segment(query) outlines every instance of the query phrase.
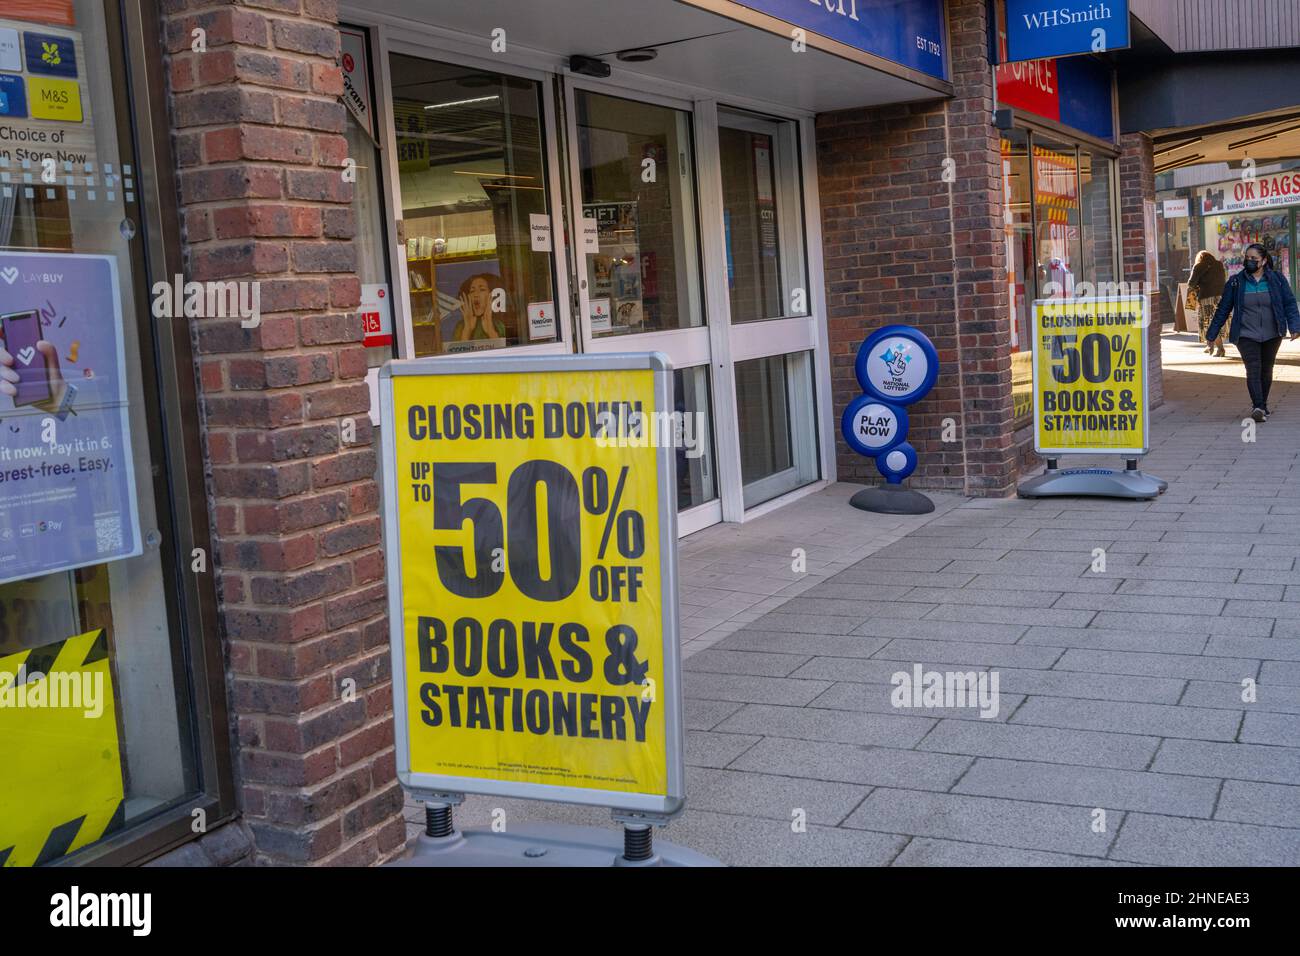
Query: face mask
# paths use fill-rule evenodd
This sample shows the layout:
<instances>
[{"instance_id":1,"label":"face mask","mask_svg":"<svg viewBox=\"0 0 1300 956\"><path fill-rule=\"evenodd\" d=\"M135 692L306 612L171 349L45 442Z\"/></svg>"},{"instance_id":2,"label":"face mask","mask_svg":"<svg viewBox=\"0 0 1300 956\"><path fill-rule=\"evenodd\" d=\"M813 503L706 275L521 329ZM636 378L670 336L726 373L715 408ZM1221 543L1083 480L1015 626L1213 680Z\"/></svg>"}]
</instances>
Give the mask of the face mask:
<instances>
[{"instance_id":1,"label":"face mask","mask_svg":"<svg viewBox=\"0 0 1300 956\"><path fill-rule=\"evenodd\" d=\"M1247 261L1244 264L1244 268L1247 273L1253 275L1259 270L1261 264L1257 262Z\"/></svg>"}]
</instances>

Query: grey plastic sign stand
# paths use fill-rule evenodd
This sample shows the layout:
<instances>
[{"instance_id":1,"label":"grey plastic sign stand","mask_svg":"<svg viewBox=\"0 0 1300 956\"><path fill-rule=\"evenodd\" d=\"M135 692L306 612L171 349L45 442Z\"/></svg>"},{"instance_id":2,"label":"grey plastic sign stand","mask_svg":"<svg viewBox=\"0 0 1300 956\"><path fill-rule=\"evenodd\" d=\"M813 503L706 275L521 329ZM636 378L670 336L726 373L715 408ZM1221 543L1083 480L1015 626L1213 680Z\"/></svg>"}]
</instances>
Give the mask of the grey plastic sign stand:
<instances>
[{"instance_id":1,"label":"grey plastic sign stand","mask_svg":"<svg viewBox=\"0 0 1300 956\"><path fill-rule=\"evenodd\" d=\"M1063 496L1095 496L1145 500L1153 499L1167 489L1167 482L1138 470L1136 459L1129 460L1127 468L1122 471L1100 468L1059 469L1057 459L1049 459L1045 473L1026 480L1018 486L1019 497L1032 498Z\"/></svg>"},{"instance_id":2,"label":"grey plastic sign stand","mask_svg":"<svg viewBox=\"0 0 1300 956\"><path fill-rule=\"evenodd\" d=\"M389 578L390 643L393 657L394 712L397 777L409 795L426 804L426 831L393 866L492 866L719 865L706 856L666 843L655 849L652 828L665 825L685 807L685 780L677 583L675 450L669 442L654 447L658 511L644 515L646 533L659 535L660 620L663 687L656 688L656 698L663 706L666 792L628 792L502 779L488 775L464 776L418 772L412 768L410 720L407 695L406 609L400 535L398 455L396 429L406 424L396 420L393 379L408 376L471 376L507 373L578 375L583 372L648 370L653 373L654 412L668 415L674 410L672 367L661 353L614 353L610 354L532 357L506 356L420 359L388 362L380 373L384 498L385 548ZM476 829L463 832L455 830L452 813L468 793L610 807L623 832L556 824L532 824L502 832ZM653 437L654 424L642 423Z\"/></svg>"},{"instance_id":3,"label":"grey plastic sign stand","mask_svg":"<svg viewBox=\"0 0 1300 956\"><path fill-rule=\"evenodd\" d=\"M1091 305L1135 297L1122 296L1113 298L1039 299L1032 304L1031 313L1035 318L1032 336L1033 402L1035 451L1047 458L1046 472L1019 483L1017 496L1025 498L1064 497L1105 497L1142 500L1150 500L1167 490L1168 482L1143 472L1138 467L1138 457L1149 452L1149 393L1146 381L1142 383L1142 425L1141 446L1109 452L1126 458L1124 471L1097 467L1059 468L1059 457L1066 454L1087 455L1106 454L1108 450L1049 448L1042 447L1037 420L1042 411L1039 377L1041 348L1045 347L1037 326L1038 307L1042 304L1074 303ZM1144 296L1139 331L1144 336L1150 317L1150 302ZM1146 375L1145 350L1139 374Z\"/></svg>"},{"instance_id":4,"label":"grey plastic sign stand","mask_svg":"<svg viewBox=\"0 0 1300 956\"><path fill-rule=\"evenodd\" d=\"M629 860L626 855L626 840L615 831L592 827L557 824L524 824L502 833L480 828L453 832L447 837L433 837L423 834L409 847L407 855L388 865L397 867L453 866L458 867L615 867L678 866L717 867L723 864L700 853L665 842L656 843L650 856L641 860Z\"/></svg>"}]
</instances>

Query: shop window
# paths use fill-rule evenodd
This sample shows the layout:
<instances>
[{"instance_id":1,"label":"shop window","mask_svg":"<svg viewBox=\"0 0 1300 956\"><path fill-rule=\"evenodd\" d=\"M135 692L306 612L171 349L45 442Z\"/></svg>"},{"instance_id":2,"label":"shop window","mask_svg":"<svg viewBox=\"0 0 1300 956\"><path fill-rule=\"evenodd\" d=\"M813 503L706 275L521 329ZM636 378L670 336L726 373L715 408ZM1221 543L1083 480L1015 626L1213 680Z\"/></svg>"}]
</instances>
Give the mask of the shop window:
<instances>
[{"instance_id":1,"label":"shop window","mask_svg":"<svg viewBox=\"0 0 1300 956\"><path fill-rule=\"evenodd\" d=\"M1014 129L1003 132L1001 143L1004 181L1004 222L1008 268L1007 276L1011 333L1014 428L1030 423L1032 408L1031 310L1034 299L1100 292L1097 284L1118 282L1116 233L1113 198L1114 160L1067 142L1057 141L1026 130Z\"/></svg>"},{"instance_id":2,"label":"shop window","mask_svg":"<svg viewBox=\"0 0 1300 956\"><path fill-rule=\"evenodd\" d=\"M405 248L404 272L408 287L416 356L474 351L557 341L560 330L556 317L550 210L540 83L529 80L395 54L391 58L391 78Z\"/></svg>"},{"instance_id":3,"label":"shop window","mask_svg":"<svg viewBox=\"0 0 1300 956\"><path fill-rule=\"evenodd\" d=\"M1018 130L1008 130L1003 136L1001 143L1004 184L1004 224L1008 270L1007 279L1010 308L1012 392L1014 411L1014 428L1029 423L1032 413L1032 353L1030 304L1038 296L1033 221L1033 194L1027 134Z\"/></svg>"},{"instance_id":4,"label":"shop window","mask_svg":"<svg viewBox=\"0 0 1300 956\"><path fill-rule=\"evenodd\" d=\"M180 636L178 597L188 589L171 534L157 394L154 390L147 290L140 259L141 193L131 142L120 139L119 111L128 108L125 78L103 3L51 1L0 16L5 108L0 118L0 276L4 280L0 324L0 735L0 865L29 865L58 859L155 815L198 789L189 683Z\"/></svg>"},{"instance_id":5,"label":"shop window","mask_svg":"<svg viewBox=\"0 0 1300 956\"><path fill-rule=\"evenodd\" d=\"M797 127L792 121L778 122L723 110L719 115L719 141L728 290L733 324L794 315L808 314L802 235L797 224L800 201L797 154Z\"/></svg>"},{"instance_id":6,"label":"shop window","mask_svg":"<svg viewBox=\"0 0 1300 956\"><path fill-rule=\"evenodd\" d=\"M584 234L591 227L597 234L597 250L587 249L587 274L590 279L590 332L594 338L697 327L705 323L700 281L690 114L684 111L577 90L575 97Z\"/></svg>"},{"instance_id":7,"label":"shop window","mask_svg":"<svg viewBox=\"0 0 1300 956\"><path fill-rule=\"evenodd\" d=\"M1116 271L1115 233L1112 215L1112 187L1113 161L1081 148L1079 155L1080 167L1080 208L1082 251L1082 275L1093 283L1115 283L1120 278Z\"/></svg>"},{"instance_id":8,"label":"shop window","mask_svg":"<svg viewBox=\"0 0 1300 956\"><path fill-rule=\"evenodd\" d=\"M1034 213L1036 236L1036 271L1039 295L1044 297L1072 295L1082 267L1079 186L1077 152L1074 146L1035 136L1032 152L1033 164Z\"/></svg>"}]
</instances>

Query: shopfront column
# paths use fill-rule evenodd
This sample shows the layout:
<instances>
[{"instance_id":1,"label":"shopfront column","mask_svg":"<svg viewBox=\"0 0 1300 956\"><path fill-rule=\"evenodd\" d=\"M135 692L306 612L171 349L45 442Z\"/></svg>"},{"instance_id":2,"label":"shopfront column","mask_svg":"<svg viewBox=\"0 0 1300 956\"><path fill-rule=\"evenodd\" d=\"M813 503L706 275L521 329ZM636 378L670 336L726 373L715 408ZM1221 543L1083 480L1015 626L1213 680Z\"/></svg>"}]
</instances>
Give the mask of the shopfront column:
<instances>
[{"instance_id":1,"label":"shopfront column","mask_svg":"<svg viewBox=\"0 0 1300 956\"><path fill-rule=\"evenodd\" d=\"M213 524L218 546L209 571L218 575L232 714L235 720L240 808L260 862L369 864L403 847L402 795L394 774L386 594L362 331L349 180L335 4L329 0L290 0L253 7L226 0L170 0L164 25L179 168L179 200L185 232L187 280L250 283L261 299L258 319L191 317L199 357Z\"/></svg>"}]
</instances>

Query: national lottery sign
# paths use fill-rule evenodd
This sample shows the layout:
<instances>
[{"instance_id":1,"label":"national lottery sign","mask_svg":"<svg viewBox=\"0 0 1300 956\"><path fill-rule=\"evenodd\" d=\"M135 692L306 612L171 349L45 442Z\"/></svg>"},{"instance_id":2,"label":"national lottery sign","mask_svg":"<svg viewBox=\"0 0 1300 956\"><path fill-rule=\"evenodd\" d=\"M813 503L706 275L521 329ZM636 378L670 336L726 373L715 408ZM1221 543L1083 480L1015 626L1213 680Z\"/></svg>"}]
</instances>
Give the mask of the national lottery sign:
<instances>
[{"instance_id":1,"label":"national lottery sign","mask_svg":"<svg viewBox=\"0 0 1300 956\"><path fill-rule=\"evenodd\" d=\"M676 585L676 517L671 368L658 353L538 357L438 358L388 363L381 373L386 535L398 777L414 793L465 792L555 800L669 814L682 809L684 789Z\"/></svg>"},{"instance_id":2,"label":"national lottery sign","mask_svg":"<svg viewBox=\"0 0 1300 956\"><path fill-rule=\"evenodd\" d=\"M1148 303L1142 295L1110 297L1045 299L1033 302L1033 365L1035 450L1042 455L1081 453L1145 454L1148 449L1147 337Z\"/></svg>"}]
</instances>

